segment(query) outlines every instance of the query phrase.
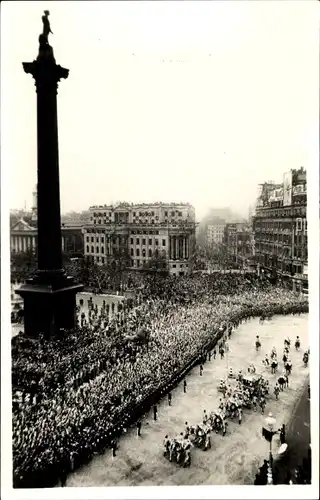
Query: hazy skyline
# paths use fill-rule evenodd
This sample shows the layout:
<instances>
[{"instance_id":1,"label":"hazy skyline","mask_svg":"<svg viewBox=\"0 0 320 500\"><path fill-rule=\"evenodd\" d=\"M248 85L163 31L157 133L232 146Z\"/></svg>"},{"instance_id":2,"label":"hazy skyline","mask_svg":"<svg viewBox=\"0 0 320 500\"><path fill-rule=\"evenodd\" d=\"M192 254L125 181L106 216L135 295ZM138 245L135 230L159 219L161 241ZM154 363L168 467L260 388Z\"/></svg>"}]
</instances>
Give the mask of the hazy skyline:
<instances>
[{"instance_id":1,"label":"hazy skyline","mask_svg":"<svg viewBox=\"0 0 320 500\"><path fill-rule=\"evenodd\" d=\"M57 62L70 70L69 78L59 83L58 100L61 205L62 212L86 210L91 205L123 201L183 201L192 203L196 207L197 218L201 218L209 207L229 206L245 216L256 198L259 183L269 180L281 182L283 173L293 168L312 168L311 144L318 119L318 110L313 106L318 95L318 26L312 2L263 2L5 2L2 6L2 164L10 186L10 208L30 207L36 178L36 95L33 78L23 73L22 62L35 60L38 49L38 36L42 30L41 16L44 9L49 9L52 32L50 39Z\"/></svg>"}]
</instances>

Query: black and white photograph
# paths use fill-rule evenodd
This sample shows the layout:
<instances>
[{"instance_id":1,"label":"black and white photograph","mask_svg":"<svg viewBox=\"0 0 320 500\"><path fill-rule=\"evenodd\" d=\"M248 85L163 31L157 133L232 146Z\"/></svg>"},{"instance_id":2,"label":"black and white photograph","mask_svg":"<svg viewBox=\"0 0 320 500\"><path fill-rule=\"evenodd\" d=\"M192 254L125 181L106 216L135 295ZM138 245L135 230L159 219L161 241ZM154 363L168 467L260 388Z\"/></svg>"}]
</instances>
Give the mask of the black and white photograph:
<instances>
[{"instance_id":1,"label":"black and white photograph","mask_svg":"<svg viewBox=\"0 0 320 500\"><path fill-rule=\"evenodd\" d=\"M1 16L1 477L3 499L92 498L317 498L319 475L319 3L312 1L49 1L3 2Z\"/></svg>"}]
</instances>

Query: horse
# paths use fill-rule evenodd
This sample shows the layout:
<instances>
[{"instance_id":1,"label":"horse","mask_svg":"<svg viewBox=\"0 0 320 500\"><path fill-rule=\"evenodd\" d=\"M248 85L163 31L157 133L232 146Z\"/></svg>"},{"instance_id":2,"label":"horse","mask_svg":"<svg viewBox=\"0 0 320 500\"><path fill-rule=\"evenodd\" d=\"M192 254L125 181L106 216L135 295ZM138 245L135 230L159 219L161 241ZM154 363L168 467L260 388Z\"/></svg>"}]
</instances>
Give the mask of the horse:
<instances>
[{"instance_id":1,"label":"horse","mask_svg":"<svg viewBox=\"0 0 320 500\"><path fill-rule=\"evenodd\" d=\"M277 354L275 348L273 348L271 352L270 357L271 360L277 358Z\"/></svg>"},{"instance_id":2,"label":"horse","mask_svg":"<svg viewBox=\"0 0 320 500\"><path fill-rule=\"evenodd\" d=\"M287 381L285 377L286 376L280 376L278 379L278 383L281 391L283 391Z\"/></svg>"},{"instance_id":3,"label":"horse","mask_svg":"<svg viewBox=\"0 0 320 500\"><path fill-rule=\"evenodd\" d=\"M228 400L226 405L226 409L230 418L232 419L236 416L239 406L237 402L232 400Z\"/></svg>"},{"instance_id":4,"label":"horse","mask_svg":"<svg viewBox=\"0 0 320 500\"><path fill-rule=\"evenodd\" d=\"M265 409L266 404L266 400L265 400L264 396L261 396L259 399L259 405L261 409L261 413L263 414Z\"/></svg>"},{"instance_id":5,"label":"horse","mask_svg":"<svg viewBox=\"0 0 320 500\"><path fill-rule=\"evenodd\" d=\"M275 374L278 366L278 362L277 359L272 359L271 364L271 373L274 374Z\"/></svg>"},{"instance_id":6,"label":"horse","mask_svg":"<svg viewBox=\"0 0 320 500\"><path fill-rule=\"evenodd\" d=\"M284 340L284 345L290 348L291 342L290 338L288 336L288 338Z\"/></svg>"},{"instance_id":7,"label":"horse","mask_svg":"<svg viewBox=\"0 0 320 500\"><path fill-rule=\"evenodd\" d=\"M223 429L223 417L218 413L214 413L211 418L211 428L217 433L221 430Z\"/></svg>"},{"instance_id":8,"label":"horse","mask_svg":"<svg viewBox=\"0 0 320 500\"><path fill-rule=\"evenodd\" d=\"M288 360L287 361L284 366L286 373L286 375L290 375L292 370L292 362Z\"/></svg>"}]
</instances>

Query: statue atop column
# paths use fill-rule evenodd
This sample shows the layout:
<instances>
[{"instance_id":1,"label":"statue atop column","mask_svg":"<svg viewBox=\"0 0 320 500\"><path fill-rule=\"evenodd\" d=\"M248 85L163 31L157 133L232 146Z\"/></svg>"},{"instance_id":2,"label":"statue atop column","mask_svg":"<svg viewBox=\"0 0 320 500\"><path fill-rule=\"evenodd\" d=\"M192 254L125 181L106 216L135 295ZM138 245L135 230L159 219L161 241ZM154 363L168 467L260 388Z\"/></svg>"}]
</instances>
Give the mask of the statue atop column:
<instances>
[{"instance_id":1,"label":"statue atop column","mask_svg":"<svg viewBox=\"0 0 320 500\"><path fill-rule=\"evenodd\" d=\"M43 31L42 36L43 34L43 38L48 44L48 37L50 33L53 34L53 33L51 30L49 19L50 12L47 9L46 11L45 9L44 14L42 17L43 27Z\"/></svg>"},{"instance_id":2,"label":"statue atop column","mask_svg":"<svg viewBox=\"0 0 320 500\"><path fill-rule=\"evenodd\" d=\"M42 15L43 31L41 35L40 33L39 40L39 54L38 58L44 58L42 57L49 58L53 58L53 50L49 43L48 39L49 33L53 34L53 33L50 26L49 17L50 13L47 9L46 11L45 9L43 17Z\"/></svg>"}]
</instances>

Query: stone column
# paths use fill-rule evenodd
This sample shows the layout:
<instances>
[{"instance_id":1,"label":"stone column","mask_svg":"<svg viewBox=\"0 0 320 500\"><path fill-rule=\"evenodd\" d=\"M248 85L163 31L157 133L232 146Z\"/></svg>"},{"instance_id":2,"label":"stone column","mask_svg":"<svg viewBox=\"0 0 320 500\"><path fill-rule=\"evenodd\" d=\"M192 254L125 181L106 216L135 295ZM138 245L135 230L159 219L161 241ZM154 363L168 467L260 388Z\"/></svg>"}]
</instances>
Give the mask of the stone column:
<instances>
[{"instance_id":1,"label":"stone column","mask_svg":"<svg viewBox=\"0 0 320 500\"><path fill-rule=\"evenodd\" d=\"M37 58L32 62L23 63L23 70L34 78L37 95L37 182L38 190L37 194L38 254L38 269L34 277L30 278L17 292L24 298L24 305L25 333L34 337L43 332L47 337L54 332L59 333L62 329L66 330L74 327L76 318L75 311L75 294L84 287L75 283L72 278L67 276L62 267L62 254L59 171L57 103L57 90L59 81L68 77L69 70L57 65L52 50L45 35L41 34L39 38L39 52Z\"/></svg>"}]
</instances>

